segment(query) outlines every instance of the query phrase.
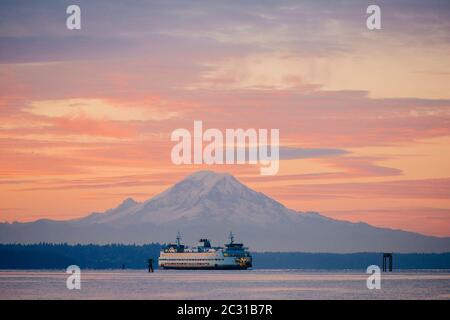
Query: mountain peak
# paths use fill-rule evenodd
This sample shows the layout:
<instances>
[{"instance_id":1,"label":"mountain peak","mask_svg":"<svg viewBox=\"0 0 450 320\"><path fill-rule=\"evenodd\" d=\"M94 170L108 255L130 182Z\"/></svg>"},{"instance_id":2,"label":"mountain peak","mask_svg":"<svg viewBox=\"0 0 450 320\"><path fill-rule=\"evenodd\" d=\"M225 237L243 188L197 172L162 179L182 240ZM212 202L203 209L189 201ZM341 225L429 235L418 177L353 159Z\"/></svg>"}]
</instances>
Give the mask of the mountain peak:
<instances>
[{"instance_id":1,"label":"mountain peak","mask_svg":"<svg viewBox=\"0 0 450 320\"><path fill-rule=\"evenodd\" d=\"M130 197L127 198L120 204L118 208L123 209L125 209L130 207L138 203L139 202L137 202L133 199Z\"/></svg>"},{"instance_id":2,"label":"mountain peak","mask_svg":"<svg viewBox=\"0 0 450 320\"><path fill-rule=\"evenodd\" d=\"M256 224L261 224L285 218L293 213L279 203L260 193L252 190L240 182L230 174L210 171L198 171L188 176L170 188L145 202L143 208L138 213L140 217L146 221L159 222L178 221L187 220L192 221L197 218L201 220L222 220L233 221L238 225L245 221Z\"/></svg>"},{"instance_id":3,"label":"mountain peak","mask_svg":"<svg viewBox=\"0 0 450 320\"><path fill-rule=\"evenodd\" d=\"M229 173L225 173L217 172L209 170L201 170L196 172L195 172L186 177L185 179L200 180L216 180L221 179L225 177L229 177L231 178L233 177Z\"/></svg>"},{"instance_id":4,"label":"mountain peak","mask_svg":"<svg viewBox=\"0 0 450 320\"><path fill-rule=\"evenodd\" d=\"M215 195L215 197L228 197L229 202L240 198L245 194L252 194L257 193L250 189L230 174L228 173L209 171L205 170L196 172L188 176L176 184L169 190L178 192L180 191L184 192L187 191L192 194L195 198L203 197L207 195Z\"/></svg>"},{"instance_id":5,"label":"mountain peak","mask_svg":"<svg viewBox=\"0 0 450 320\"><path fill-rule=\"evenodd\" d=\"M224 180L229 181L232 183L240 184L233 176L227 173L220 173L212 171L206 170L201 170L203 171L198 171L188 176L179 183L193 183L197 185L201 184L204 190L208 190L212 188L220 182Z\"/></svg>"}]
</instances>

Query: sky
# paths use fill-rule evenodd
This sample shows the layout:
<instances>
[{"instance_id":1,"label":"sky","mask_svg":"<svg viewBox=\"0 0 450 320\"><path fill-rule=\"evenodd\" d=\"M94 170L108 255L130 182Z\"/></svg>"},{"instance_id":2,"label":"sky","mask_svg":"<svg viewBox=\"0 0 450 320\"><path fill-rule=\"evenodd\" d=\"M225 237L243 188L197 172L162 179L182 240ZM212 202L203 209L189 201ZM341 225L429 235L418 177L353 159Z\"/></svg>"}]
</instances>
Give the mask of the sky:
<instances>
[{"instance_id":1,"label":"sky","mask_svg":"<svg viewBox=\"0 0 450 320\"><path fill-rule=\"evenodd\" d=\"M381 7L381 30L368 30L366 9L373 1L188 1L17 1L0 1L0 221L32 221L43 218L65 220L114 207L129 197L143 202L195 171L205 169L231 173L245 184L298 211L317 211L329 217L438 236L450 236L450 1L375 1ZM273 176L262 176L256 165L173 165L170 156L173 145L169 135L179 127L193 131L193 120L202 120L205 128L279 129L281 154L279 173ZM75 3L81 7L81 30L67 30L66 7Z\"/></svg>"}]
</instances>

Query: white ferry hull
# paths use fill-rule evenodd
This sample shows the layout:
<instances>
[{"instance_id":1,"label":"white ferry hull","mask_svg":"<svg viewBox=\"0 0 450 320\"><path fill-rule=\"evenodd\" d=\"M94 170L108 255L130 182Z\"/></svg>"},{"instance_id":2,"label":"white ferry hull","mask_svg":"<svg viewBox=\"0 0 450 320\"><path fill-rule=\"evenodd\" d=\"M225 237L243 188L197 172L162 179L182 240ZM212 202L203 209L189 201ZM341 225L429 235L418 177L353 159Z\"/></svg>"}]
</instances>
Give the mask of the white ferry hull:
<instances>
[{"instance_id":1,"label":"white ferry hull","mask_svg":"<svg viewBox=\"0 0 450 320\"><path fill-rule=\"evenodd\" d=\"M252 263L251 258L247 258L225 257L220 254L215 254L202 253L198 254L186 253L162 253L158 261L159 268L165 269L204 270L243 270L252 267Z\"/></svg>"},{"instance_id":2,"label":"white ferry hull","mask_svg":"<svg viewBox=\"0 0 450 320\"><path fill-rule=\"evenodd\" d=\"M249 268L250 267L242 267L238 265L218 266L199 266L195 265L189 266L183 266L175 265L173 266L167 265L161 267L161 269L166 269L187 270L245 270Z\"/></svg>"}]
</instances>

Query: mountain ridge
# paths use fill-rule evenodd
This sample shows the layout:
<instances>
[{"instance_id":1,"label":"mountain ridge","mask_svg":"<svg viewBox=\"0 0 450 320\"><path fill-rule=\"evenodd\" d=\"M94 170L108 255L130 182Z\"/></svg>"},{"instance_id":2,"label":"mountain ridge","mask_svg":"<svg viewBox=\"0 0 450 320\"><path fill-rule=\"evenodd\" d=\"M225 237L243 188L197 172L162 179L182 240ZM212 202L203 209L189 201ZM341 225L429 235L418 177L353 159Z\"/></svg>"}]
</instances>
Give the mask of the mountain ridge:
<instances>
[{"instance_id":1,"label":"mountain ridge","mask_svg":"<svg viewBox=\"0 0 450 320\"><path fill-rule=\"evenodd\" d=\"M450 251L450 238L431 237L412 232L385 228L378 228L362 222L356 223L332 219L315 212L307 212L295 211L262 193L252 190L227 173L217 173L210 171L199 171L188 176L164 191L145 201L141 202L128 198L117 206L101 213L95 212L83 218L65 221L41 220L29 223L0 224L0 243L66 242L73 243L110 243L114 242L131 243L162 242L172 241L177 231L181 231L187 243L192 243L200 237L210 237L215 241L224 242L229 231L235 232L239 239L254 250L263 251L355 252L368 251L423 252L443 252Z\"/></svg>"}]
</instances>

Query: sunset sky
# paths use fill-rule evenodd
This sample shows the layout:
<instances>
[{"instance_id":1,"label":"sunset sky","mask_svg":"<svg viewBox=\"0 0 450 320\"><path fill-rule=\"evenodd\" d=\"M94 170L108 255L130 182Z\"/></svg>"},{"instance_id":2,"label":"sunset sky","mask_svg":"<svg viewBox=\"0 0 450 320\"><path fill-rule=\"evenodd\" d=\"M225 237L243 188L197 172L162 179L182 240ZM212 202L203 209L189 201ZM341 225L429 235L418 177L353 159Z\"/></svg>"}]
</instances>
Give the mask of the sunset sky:
<instances>
[{"instance_id":1,"label":"sunset sky","mask_svg":"<svg viewBox=\"0 0 450 320\"><path fill-rule=\"evenodd\" d=\"M382 9L382 30L366 29L366 7L374 1L149 1L4 1L0 3L0 221L31 221L43 218L62 220L75 218L116 206L129 196L139 201L147 200L196 170L205 169L230 172L245 184L274 198L290 208L302 211L317 211L329 217L440 236L450 236L450 1L375 1ZM274 176L261 176L259 166L249 165L173 165L169 156L175 143L170 140L171 132L179 127L193 130L193 120L202 120L205 128L280 129L281 160L279 173ZM66 25L66 6L77 3L81 8L82 30L67 30Z\"/></svg>"}]
</instances>

